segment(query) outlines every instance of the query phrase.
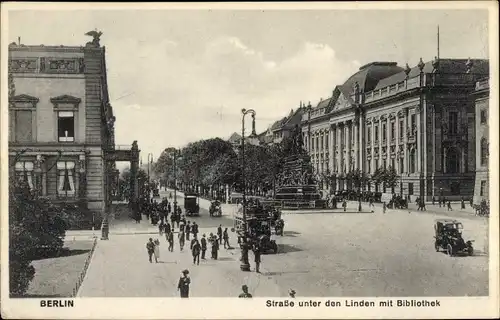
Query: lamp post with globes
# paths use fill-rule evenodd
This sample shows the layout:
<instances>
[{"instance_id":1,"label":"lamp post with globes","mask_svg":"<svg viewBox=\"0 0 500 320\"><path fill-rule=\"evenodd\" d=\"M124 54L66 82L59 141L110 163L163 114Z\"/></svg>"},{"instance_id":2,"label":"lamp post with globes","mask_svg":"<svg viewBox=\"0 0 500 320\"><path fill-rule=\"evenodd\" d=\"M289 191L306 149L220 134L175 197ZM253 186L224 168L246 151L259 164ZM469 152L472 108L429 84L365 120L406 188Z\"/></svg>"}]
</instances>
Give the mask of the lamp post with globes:
<instances>
[{"instance_id":1,"label":"lamp post with globes","mask_svg":"<svg viewBox=\"0 0 500 320\"><path fill-rule=\"evenodd\" d=\"M242 207L243 215L243 237L241 245L241 255L242 253L240 269L243 271L250 271L250 267L248 255L249 248L248 237L248 230L246 212L247 207L246 200L246 192L245 169L245 155L244 151L245 143L245 116L250 113L252 117L252 135L255 134L255 118L256 112L252 109L247 110L242 108L242 123L241 154L242 176L242 191L243 209Z\"/></svg>"}]
</instances>

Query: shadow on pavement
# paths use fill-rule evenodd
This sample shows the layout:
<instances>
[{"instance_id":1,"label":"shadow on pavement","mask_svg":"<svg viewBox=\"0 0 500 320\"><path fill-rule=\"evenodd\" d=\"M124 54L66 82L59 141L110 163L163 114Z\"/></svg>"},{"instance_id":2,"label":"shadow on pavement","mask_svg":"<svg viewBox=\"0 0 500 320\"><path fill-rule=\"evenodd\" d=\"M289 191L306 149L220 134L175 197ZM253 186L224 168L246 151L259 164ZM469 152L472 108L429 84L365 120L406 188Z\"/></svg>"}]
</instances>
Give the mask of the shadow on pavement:
<instances>
[{"instance_id":1,"label":"shadow on pavement","mask_svg":"<svg viewBox=\"0 0 500 320\"><path fill-rule=\"evenodd\" d=\"M300 232L292 231L285 231L283 232L284 236L290 236L294 237L301 234Z\"/></svg>"},{"instance_id":2,"label":"shadow on pavement","mask_svg":"<svg viewBox=\"0 0 500 320\"><path fill-rule=\"evenodd\" d=\"M286 244L278 244L278 253L276 254L282 254L294 252L298 252L303 251L303 250L295 246L290 245Z\"/></svg>"},{"instance_id":3,"label":"shadow on pavement","mask_svg":"<svg viewBox=\"0 0 500 320\"><path fill-rule=\"evenodd\" d=\"M235 261L235 260L234 258L226 257L221 257L216 260L221 261Z\"/></svg>"},{"instance_id":4,"label":"shadow on pavement","mask_svg":"<svg viewBox=\"0 0 500 320\"><path fill-rule=\"evenodd\" d=\"M56 298L54 297L63 298L69 298L72 296L68 295L50 295L32 294L24 294L26 295L18 296L11 295L10 298L20 299L27 298Z\"/></svg>"},{"instance_id":5,"label":"shadow on pavement","mask_svg":"<svg viewBox=\"0 0 500 320\"><path fill-rule=\"evenodd\" d=\"M59 258L72 256L85 254L91 251L88 249L77 249L71 250L67 248L63 248L59 253L41 253L40 255L33 257L33 261L43 260L46 259Z\"/></svg>"},{"instance_id":6,"label":"shadow on pavement","mask_svg":"<svg viewBox=\"0 0 500 320\"><path fill-rule=\"evenodd\" d=\"M280 272L267 272L263 273L263 275L268 276L278 276L286 274L304 274L311 273L308 271L284 271Z\"/></svg>"}]
</instances>

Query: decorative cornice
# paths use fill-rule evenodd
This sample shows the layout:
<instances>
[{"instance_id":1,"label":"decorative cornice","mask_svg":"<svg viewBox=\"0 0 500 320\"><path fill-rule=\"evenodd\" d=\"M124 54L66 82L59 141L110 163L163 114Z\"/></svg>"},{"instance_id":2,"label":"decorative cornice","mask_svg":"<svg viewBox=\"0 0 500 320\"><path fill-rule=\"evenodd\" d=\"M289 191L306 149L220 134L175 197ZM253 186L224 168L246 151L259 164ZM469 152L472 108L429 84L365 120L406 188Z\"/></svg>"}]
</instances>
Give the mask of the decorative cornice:
<instances>
[{"instance_id":1,"label":"decorative cornice","mask_svg":"<svg viewBox=\"0 0 500 320\"><path fill-rule=\"evenodd\" d=\"M391 119L391 120L396 118L396 113L394 112L389 114L389 119Z\"/></svg>"},{"instance_id":2,"label":"decorative cornice","mask_svg":"<svg viewBox=\"0 0 500 320\"><path fill-rule=\"evenodd\" d=\"M34 97L29 95L23 94L19 95L14 96L9 99L11 102L24 103L33 103L35 104L39 102L39 98Z\"/></svg>"},{"instance_id":3,"label":"decorative cornice","mask_svg":"<svg viewBox=\"0 0 500 320\"><path fill-rule=\"evenodd\" d=\"M55 97L50 99L51 103L56 104L54 105L61 104L72 104L77 105L81 103L81 99L79 98L68 95L60 95L62 96Z\"/></svg>"}]
</instances>

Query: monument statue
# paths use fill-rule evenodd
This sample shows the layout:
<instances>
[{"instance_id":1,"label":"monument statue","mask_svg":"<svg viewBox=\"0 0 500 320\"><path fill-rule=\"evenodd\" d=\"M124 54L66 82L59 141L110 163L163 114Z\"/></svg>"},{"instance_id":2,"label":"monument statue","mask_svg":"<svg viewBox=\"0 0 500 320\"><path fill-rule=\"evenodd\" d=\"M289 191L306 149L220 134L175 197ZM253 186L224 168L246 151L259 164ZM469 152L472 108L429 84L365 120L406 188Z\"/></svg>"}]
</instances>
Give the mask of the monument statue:
<instances>
[{"instance_id":1,"label":"monument statue","mask_svg":"<svg viewBox=\"0 0 500 320\"><path fill-rule=\"evenodd\" d=\"M87 45L98 47L100 47L100 37L103 33L99 31L99 33L96 28L94 31L90 31L85 34L85 35L90 36L94 37L93 38L92 42L88 42Z\"/></svg>"}]
</instances>

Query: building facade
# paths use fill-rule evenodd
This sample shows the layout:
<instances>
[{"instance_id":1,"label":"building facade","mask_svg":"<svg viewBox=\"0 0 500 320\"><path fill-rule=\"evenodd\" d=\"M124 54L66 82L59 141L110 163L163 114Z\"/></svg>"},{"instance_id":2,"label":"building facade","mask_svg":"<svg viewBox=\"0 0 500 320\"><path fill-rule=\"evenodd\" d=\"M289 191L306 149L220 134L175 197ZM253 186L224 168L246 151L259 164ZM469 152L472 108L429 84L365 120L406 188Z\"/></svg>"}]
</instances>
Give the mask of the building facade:
<instances>
[{"instance_id":1,"label":"building facade","mask_svg":"<svg viewBox=\"0 0 500 320\"><path fill-rule=\"evenodd\" d=\"M476 171L474 193L474 204L478 204L483 200L489 200L489 119L489 94L490 90L489 85L489 79L482 79L476 83L475 92L475 123L476 127L475 136L476 147L475 154Z\"/></svg>"},{"instance_id":2,"label":"building facade","mask_svg":"<svg viewBox=\"0 0 500 320\"><path fill-rule=\"evenodd\" d=\"M89 214L79 227L85 228L92 224L97 227L107 211L111 202L111 190L116 173L115 160L138 161L138 149L130 147L124 152L115 151L114 130L115 118L109 100L106 71L105 48L99 45L99 38L80 47L56 46L31 46L13 43L9 47L9 161L10 177L25 180L33 191L56 202L75 203L87 209Z\"/></svg>"},{"instance_id":3,"label":"building facade","mask_svg":"<svg viewBox=\"0 0 500 320\"><path fill-rule=\"evenodd\" d=\"M488 60L436 59L425 64L421 59L417 66L402 68L393 62L376 62L365 65L342 85L335 88L331 98L321 102L302 119L302 132L317 172L321 174L327 173L331 176L329 187L334 191L354 188L345 178L348 173L357 170L371 175L379 168L394 167L399 177L399 184L392 190L383 190L381 185L365 184L362 189L379 192L396 193L429 199L445 195L449 200L472 196L475 176L475 102L472 94L477 80L488 75Z\"/></svg>"}]
</instances>

